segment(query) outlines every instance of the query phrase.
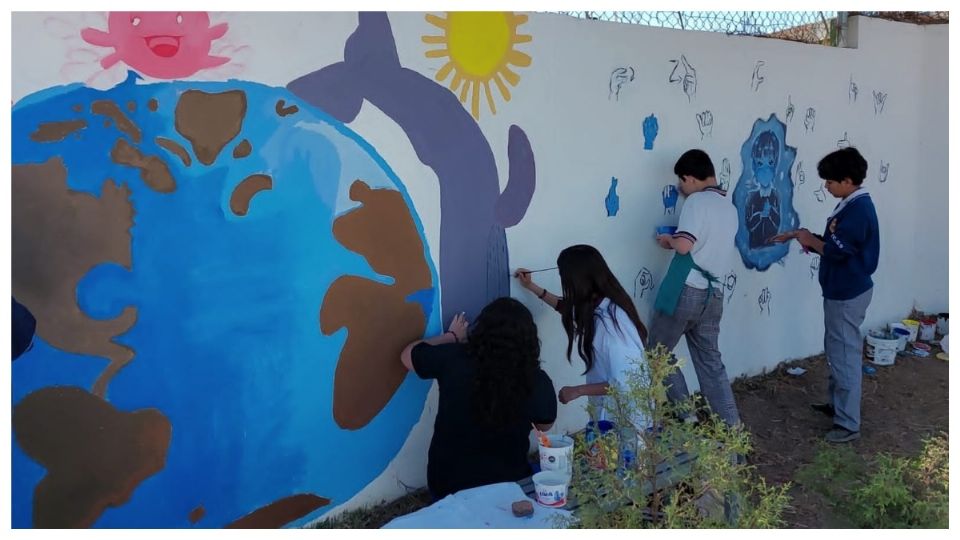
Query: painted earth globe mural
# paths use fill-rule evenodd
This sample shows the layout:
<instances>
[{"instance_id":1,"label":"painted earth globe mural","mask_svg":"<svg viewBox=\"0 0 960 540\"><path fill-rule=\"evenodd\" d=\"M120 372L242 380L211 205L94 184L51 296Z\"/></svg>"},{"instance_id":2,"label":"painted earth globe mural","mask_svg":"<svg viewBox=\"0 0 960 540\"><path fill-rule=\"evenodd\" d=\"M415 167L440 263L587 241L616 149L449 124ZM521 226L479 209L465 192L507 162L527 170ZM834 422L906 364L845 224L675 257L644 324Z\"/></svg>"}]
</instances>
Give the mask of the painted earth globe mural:
<instances>
[{"instance_id":1,"label":"painted earth globe mural","mask_svg":"<svg viewBox=\"0 0 960 540\"><path fill-rule=\"evenodd\" d=\"M439 328L439 285L419 219L400 180L366 142L340 122L283 89L245 82L165 82L146 84L134 75L106 92L78 85L49 89L21 100L13 109L13 293L38 319L34 348L13 364L13 526L18 527L167 527L278 526L302 523L323 506L345 502L384 470L420 416L430 382L407 376L396 353L407 343Z\"/></svg>"}]
</instances>

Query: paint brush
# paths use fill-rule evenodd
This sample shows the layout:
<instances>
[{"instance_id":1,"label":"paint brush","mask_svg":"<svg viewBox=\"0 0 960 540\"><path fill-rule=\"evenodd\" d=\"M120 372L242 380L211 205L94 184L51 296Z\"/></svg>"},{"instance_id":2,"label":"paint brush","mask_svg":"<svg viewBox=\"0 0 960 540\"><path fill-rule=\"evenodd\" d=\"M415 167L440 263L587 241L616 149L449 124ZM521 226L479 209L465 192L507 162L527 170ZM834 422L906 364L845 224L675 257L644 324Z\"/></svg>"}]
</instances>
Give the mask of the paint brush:
<instances>
[{"instance_id":1,"label":"paint brush","mask_svg":"<svg viewBox=\"0 0 960 540\"><path fill-rule=\"evenodd\" d=\"M545 433L539 430L535 424L531 421L531 425L536 432L540 445L547 448L551 447L549 439Z\"/></svg>"},{"instance_id":2,"label":"paint brush","mask_svg":"<svg viewBox=\"0 0 960 540\"><path fill-rule=\"evenodd\" d=\"M530 270L526 272L522 273L529 274L536 273L545 271L554 270L558 268L559 267L550 267L552 268L547 268L534 270ZM517 272L513 274L507 274L513 276L520 273L521 272Z\"/></svg>"}]
</instances>

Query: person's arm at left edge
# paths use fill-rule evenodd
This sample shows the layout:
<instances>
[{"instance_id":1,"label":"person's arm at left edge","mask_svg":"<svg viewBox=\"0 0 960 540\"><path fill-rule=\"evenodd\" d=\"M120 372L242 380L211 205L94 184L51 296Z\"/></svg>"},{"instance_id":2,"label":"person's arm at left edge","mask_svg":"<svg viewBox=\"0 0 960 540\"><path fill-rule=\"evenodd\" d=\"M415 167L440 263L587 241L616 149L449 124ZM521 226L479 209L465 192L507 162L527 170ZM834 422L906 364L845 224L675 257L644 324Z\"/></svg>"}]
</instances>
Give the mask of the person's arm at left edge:
<instances>
[{"instance_id":1,"label":"person's arm at left edge","mask_svg":"<svg viewBox=\"0 0 960 540\"><path fill-rule=\"evenodd\" d=\"M405 347L401 354L401 362L408 371L414 371L412 350L421 343L429 345L437 345L458 342L462 342L466 339L468 323L463 313L459 313L454 317L447 332L427 339L416 340Z\"/></svg>"}]
</instances>

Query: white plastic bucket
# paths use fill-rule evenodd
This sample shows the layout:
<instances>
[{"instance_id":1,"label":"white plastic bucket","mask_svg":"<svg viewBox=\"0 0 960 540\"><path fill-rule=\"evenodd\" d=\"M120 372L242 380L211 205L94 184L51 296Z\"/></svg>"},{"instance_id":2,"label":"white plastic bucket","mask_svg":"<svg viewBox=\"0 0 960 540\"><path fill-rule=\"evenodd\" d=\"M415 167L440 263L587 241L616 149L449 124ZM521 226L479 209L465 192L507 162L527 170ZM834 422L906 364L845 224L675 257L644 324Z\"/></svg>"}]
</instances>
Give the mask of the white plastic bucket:
<instances>
[{"instance_id":1,"label":"white plastic bucket","mask_svg":"<svg viewBox=\"0 0 960 540\"><path fill-rule=\"evenodd\" d=\"M899 322L895 322L888 325L890 332L898 337L898 344L897 351L904 351L910 334L910 331L905 324Z\"/></svg>"},{"instance_id":2,"label":"white plastic bucket","mask_svg":"<svg viewBox=\"0 0 960 540\"><path fill-rule=\"evenodd\" d=\"M919 322L915 320L909 319L904 319L901 321L911 333L908 339L908 341L912 342L916 341L919 329Z\"/></svg>"},{"instance_id":3,"label":"white plastic bucket","mask_svg":"<svg viewBox=\"0 0 960 540\"><path fill-rule=\"evenodd\" d=\"M921 322L919 329L919 339L922 341L932 341L935 339L936 323L934 322Z\"/></svg>"},{"instance_id":4,"label":"white plastic bucket","mask_svg":"<svg viewBox=\"0 0 960 540\"><path fill-rule=\"evenodd\" d=\"M532 479L534 483L537 501L542 505L550 507L561 507L566 504L567 494L570 480L570 476L556 471L542 471L533 475Z\"/></svg>"},{"instance_id":5,"label":"white plastic bucket","mask_svg":"<svg viewBox=\"0 0 960 540\"><path fill-rule=\"evenodd\" d=\"M896 335L898 339L898 343L897 350L899 352L905 351L906 346L909 335L909 330L903 328L899 328L893 330L894 335Z\"/></svg>"},{"instance_id":6,"label":"white plastic bucket","mask_svg":"<svg viewBox=\"0 0 960 540\"><path fill-rule=\"evenodd\" d=\"M539 444L540 465L542 471L554 471L569 475L572 475L572 469L574 442L572 438L564 435L548 435L547 437L550 443L549 447Z\"/></svg>"},{"instance_id":7,"label":"white plastic bucket","mask_svg":"<svg viewBox=\"0 0 960 540\"><path fill-rule=\"evenodd\" d=\"M866 352L867 357L876 365L886 366L894 364L899 341L898 339L886 339L884 336L876 335L872 332L867 335L866 340L867 343Z\"/></svg>"},{"instance_id":8,"label":"white plastic bucket","mask_svg":"<svg viewBox=\"0 0 960 540\"><path fill-rule=\"evenodd\" d=\"M942 313L938 315L937 324L937 332L944 336L948 334L948 313Z\"/></svg>"}]
</instances>

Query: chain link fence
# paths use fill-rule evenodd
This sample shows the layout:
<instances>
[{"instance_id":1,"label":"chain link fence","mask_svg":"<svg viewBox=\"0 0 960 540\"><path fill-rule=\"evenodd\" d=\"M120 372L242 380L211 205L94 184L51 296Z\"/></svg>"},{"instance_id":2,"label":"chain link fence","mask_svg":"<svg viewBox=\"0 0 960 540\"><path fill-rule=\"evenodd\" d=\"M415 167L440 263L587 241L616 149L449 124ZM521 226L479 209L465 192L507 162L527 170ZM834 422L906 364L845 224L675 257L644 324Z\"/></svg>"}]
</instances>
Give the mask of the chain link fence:
<instances>
[{"instance_id":1,"label":"chain link fence","mask_svg":"<svg viewBox=\"0 0 960 540\"><path fill-rule=\"evenodd\" d=\"M648 25L676 29L721 32L731 35L766 37L815 44L836 46L839 41L847 14L857 14L920 24L948 23L948 12L845 12L811 11L567 11L558 13L585 19Z\"/></svg>"},{"instance_id":2,"label":"chain link fence","mask_svg":"<svg viewBox=\"0 0 960 540\"><path fill-rule=\"evenodd\" d=\"M923 25L934 24L949 24L949 11L939 11L919 12L917 11L895 12L863 11L861 12L848 12L852 15L860 15L896 21Z\"/></svg>"}]
</instances>

